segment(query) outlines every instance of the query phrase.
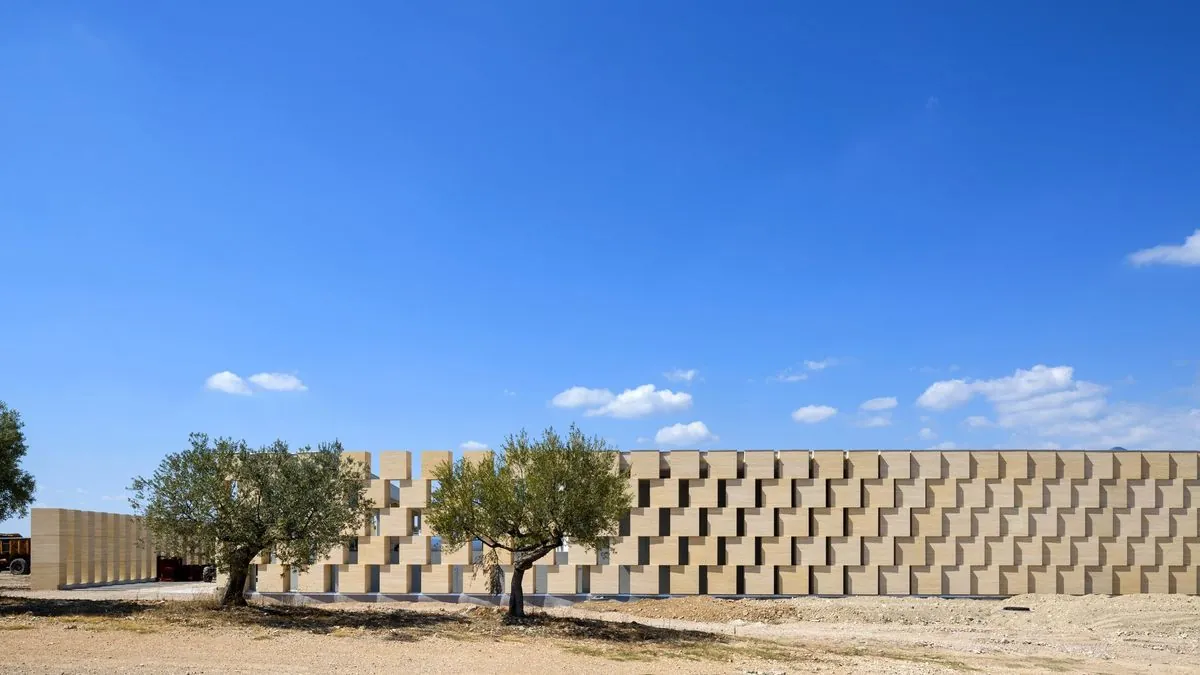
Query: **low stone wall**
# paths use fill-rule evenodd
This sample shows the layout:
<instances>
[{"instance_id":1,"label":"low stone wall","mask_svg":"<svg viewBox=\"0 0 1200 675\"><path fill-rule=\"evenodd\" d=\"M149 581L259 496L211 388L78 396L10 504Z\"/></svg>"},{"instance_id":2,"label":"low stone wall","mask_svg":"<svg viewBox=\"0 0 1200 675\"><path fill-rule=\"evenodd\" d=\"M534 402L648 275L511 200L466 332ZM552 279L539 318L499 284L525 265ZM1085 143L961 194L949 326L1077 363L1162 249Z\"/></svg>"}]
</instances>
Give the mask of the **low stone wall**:
<instances>
[{"instance_id":1,"label":"low stone wall","mask_svg":"<svg viewBox=\"0 0 1200 675\"><path fill-rule=\"evenodd\" d=\"M148 532L139 520L132 515L53 508L33 508L32 515L31 587L35 590L52 590L65 588L115 584L155 580L157 557Z\"/></svg>"}]
</instances>

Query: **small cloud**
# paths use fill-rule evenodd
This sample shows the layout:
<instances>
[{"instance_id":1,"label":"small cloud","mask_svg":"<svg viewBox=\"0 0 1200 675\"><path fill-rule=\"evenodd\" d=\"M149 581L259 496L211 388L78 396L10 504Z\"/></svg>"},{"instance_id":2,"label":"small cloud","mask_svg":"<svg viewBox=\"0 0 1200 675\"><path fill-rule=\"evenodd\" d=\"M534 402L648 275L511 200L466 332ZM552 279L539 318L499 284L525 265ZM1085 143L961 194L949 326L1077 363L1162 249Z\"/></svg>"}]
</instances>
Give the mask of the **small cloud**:
<instances>
[{"instance_id":1,"label":"small cloud","mask_svg":"<svg viewBox=\"0 0 1200 675\"><path fill-rule=\"evenodd\" d=\"M679 423L659 429L655 436L655 442L665 445L687 445L704 443L716 441L718 437L712 434L704 423L699 420L688 424Z\"/></svg>"},{"instance_id":2,"label":"small cloud","mask_svg":"<svg viewBox=\"0 0 1200 675\"><path fill-rule=\"evenodd\" d=\"M934 440L937 436L936 432L930 428L926 427L921 429L918 433L919 438L923 440Z\"/></svg>"},{"instance_id":3,"label":"small cloud","mask_svg":"<svg viewBox=\"0 0 1200 675\"><path fill-rule=\"evenodd\" d=\"M860 410L871 411L876 411L889 410L895 408L898 404L896 397L878 397L867 400L860 405Z\"/></svg>"},{"instance_id":4,"label":"small cloud","mask_svg":"<svg viewBox=\"0 0 1200 675\"><path fill-rule=\"evenodd\" d=\"M223 371L215 374L208 377L205 382L205 388L210 390L239 395L250 395L251 391L243 379L234 373L229 371Z\"/></svg>"},{"instance_id":5,"label":"small cloud","mask_svg":"<svg viewBox=\"0 0 1200 675\"><path fill-rule=\"evenodd\" d=\"M957 444L951 441L944 441L933 446L928 449L933 450L953 450L958 449Z\"/></svg>"},{"instance_id":6,"label":"small cloud","mask_svg":"<svg viewBox=\"0 0 1200 675\"><path fill-rule=\"evenodd\" d=\"M467 451L474 451L485 450L489 448L487 444L472 440L468 440L460 445L460 449Z\"/></svg>"},{"instance_id":7,"label":"small cloud","mask_svg":"<svg viewBox=\"0 0 1200 675\"><path fill-rule=\"evenodd\" d=\"M822 422L832 417L838 413L837 409L833 407L825 405L808 405L795 410L791 415L793 420L800 423L811 424Z\"/></svg>"},{"instance_id":8,"label":"small cloud","mask_svg":"<svg viewBox=\"0 0 1200 675\"><path fill-rule=\"evenodd\" d=\"M563 408L586 408L585 416L608 416L618 418L635 418L659 413L680 411L689 408L692 402L692 397L689 393L676 392L666 389L659 390L652 384L646 384L632 389L628 389L617 395L606 389L592 389L576 386L559 393L551 401L551 405Z\"/></svg>"},{"instance_id":9,"label":"small cloud","mask_svg":"<svg viewBox=\"0 0 1200 675\"><path fill-rule=\"evenodd\" d=\"M932 111L938 109L940 106L940 101L938 97L934 96L929 96L925 104L925 110Z\"/></svg>"},{"instance_id":10,"label":"small cloud","mask_svg":"<svg viewBox=\"0 0 1200 675\"><path fill-rule=\"evenodd\" d=\"M890 426L892 422L891 417L885 414L883 415L879 415L871 416L860 421L859 426L867 428L877 428Z\"/></svg>"},{"instance_id":11,"label":"small cloud","mask_svg":"<svg viewBox=\"0 0 1200 675\"><path fill-rule=\"evenodd\" d=\"M636 440L636 443L641 444L645 444L650 442L652 440L648 437L642 436L638 436Z\"/></svg>"},{"instance_id":12,"label":"small cloud","mask_svg":"<svg viewBox=\"0 0 1200 675\"><path fill-rule=\"evenodd\" d=\"M1129 255L1128 259L1130 263L1136 266L1155 265L1153 264L1184 266L1200 266L1200 229L1197 229L1194 233L1186 238L1183 244L1179 245L1164 244L1141 250Z\"/></svg>"},{"instance_id":13,"label":"small cloud","mask_svg":"<svg viewBox=\"0 0 1200 675\"><path fill-rule=\"evenodd\" d=\"M104 495L99 498L103 501L122 501L127 498L123 496L114 496Z\"/></svg>"},{"instance_id":14,"label":"small cloud","mask_svg":"<svg viewBox=\"0 0 1200 675\"><path fill-rule=\"evenodd\" d=\"M674 382L679 382L692 383L697 377L699 372L695 369L689 369L685 370L681 369L675 369L664 373L664 377L668 380Z\"/></svg>"},{"instance_id":15,"label":"small cloud","mask_svg":"<svg viewBox=\"0 0 1200 675\"><path fill-rule=\"evenodd\" d=\"M518 392L507 389L503 389L503 395L508 397L515 396L516 396Z\"/></svg>"},{"instance_id":16,"label":"small cloud","mask_svg":"<svg viewBox=\"0 0 1200 675\"><path fill-rule=\"evenodd\" d=\"M982 428L992 426L991 420L984 416L975 415L967 417L964 421L965 425L970 428Z\"/></svg>"},{"instance_id":17,"label":"small cloud","mask_svg":"<svg viewBox=\"0 0 1200 675\"><path fill-rule=\"evenodd\" d=\"M615 397L609 389L595 389L578 386L574 386L554 396L551 401L551 405L562 408L574 408L598 406L603 405L611 401Z\"/></svg>"},{"instance_id":18,"label":"small cloud","mask_svg":"<svg viewBox=\"0 0 1200 675\"><path fill-rule=\"evenodd\" d=\"M84 495L88 494L87 490L84 489L78 486L75 490L77 494Z\"/></svg>"},{"instance_id":19,"label":"small cloud","mask_svg":"<svg viewBox=\"0 0 1200 675\"><path fill-rule=\"evenodd\" d=\"M805 367L812 371L820 371L839 364L839 360L834 358L827 358L819 361L807 360L804 363Z\"/></svg>"},{"instance_id":20,"label":"small cloud","mask_svg":"<svg viewBox=\"0 0 1200 675\"><path fill-rule=\"evenodd\" d=\"M267 391L288 392L298 392L307 391L307 387L299 378L294 375L285 373L259 373L250 376L248 379L251 383L262 389Z\"/></svg>"}]
</instances>

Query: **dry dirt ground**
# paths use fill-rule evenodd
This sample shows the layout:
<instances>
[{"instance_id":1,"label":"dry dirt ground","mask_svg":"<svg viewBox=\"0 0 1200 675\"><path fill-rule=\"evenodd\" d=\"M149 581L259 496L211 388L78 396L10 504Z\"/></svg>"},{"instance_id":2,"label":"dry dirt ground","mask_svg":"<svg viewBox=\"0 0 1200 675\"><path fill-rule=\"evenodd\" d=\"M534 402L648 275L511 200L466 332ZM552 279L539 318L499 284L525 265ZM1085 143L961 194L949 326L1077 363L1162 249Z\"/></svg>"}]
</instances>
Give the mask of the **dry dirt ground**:
<instances>
[{"instance_id":1,"label":"dry dirt ground","mask_svg":"<svg viewBox=\"0 0 1200 675\"><path fill-rule=\"evenodd\" d=\"M23 589L28 579L0 576L0 672L44 673L400 672L707 673L788 673L821 672L904 673L983 672L1177 673L1200 672L1200 598L1181 596L1066 597L1022 596L1003 601L900 598L809 598L785 600L721 600L705 598L588 603L539 613L524 624L508 625L496 609L436 603L339 604L332 608L261 606L223 612L204 602L81 599L81 593L32 593Z\"/></svg>"}]
</instances>

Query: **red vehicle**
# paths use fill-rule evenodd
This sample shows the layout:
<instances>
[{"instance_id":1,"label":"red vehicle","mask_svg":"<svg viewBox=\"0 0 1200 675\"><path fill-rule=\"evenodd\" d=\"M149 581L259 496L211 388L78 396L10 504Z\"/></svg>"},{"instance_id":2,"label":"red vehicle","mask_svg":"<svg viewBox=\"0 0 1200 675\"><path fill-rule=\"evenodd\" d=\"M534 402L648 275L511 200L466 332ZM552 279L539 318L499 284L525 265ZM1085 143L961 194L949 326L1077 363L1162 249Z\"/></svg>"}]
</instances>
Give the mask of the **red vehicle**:
<instances>
[{"instance_id":1,"label":"red vehicle","mask_svg":"<svg viewBox=\"0 0 1200 675\"><path fill-rule=\"evenodd\" d=\"M28 574L30 570L31 539L15 533L9 534L0 534L0 569L7 569L13 574Z\"/></svg>"}]
</instances>

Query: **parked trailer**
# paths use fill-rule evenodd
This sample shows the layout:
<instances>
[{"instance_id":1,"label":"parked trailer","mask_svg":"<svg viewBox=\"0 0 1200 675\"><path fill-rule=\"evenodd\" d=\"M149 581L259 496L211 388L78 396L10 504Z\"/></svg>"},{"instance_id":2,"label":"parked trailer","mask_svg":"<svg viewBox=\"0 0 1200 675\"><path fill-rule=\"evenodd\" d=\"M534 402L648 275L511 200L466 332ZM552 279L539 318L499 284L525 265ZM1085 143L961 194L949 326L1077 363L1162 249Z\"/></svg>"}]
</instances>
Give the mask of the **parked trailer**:
<instances>
[{"instance_id":1,"label":"parked trailer","mask_svg":"<svg viewBox=\"0 0 1200 675\"><path fill-rule=\"evenodd\" d=\"M30 537L23 537L19 534L0 534L0 570L6 569L13 574L28 574L30 570L31 542Z\"/></svg>"}]
</instances>

